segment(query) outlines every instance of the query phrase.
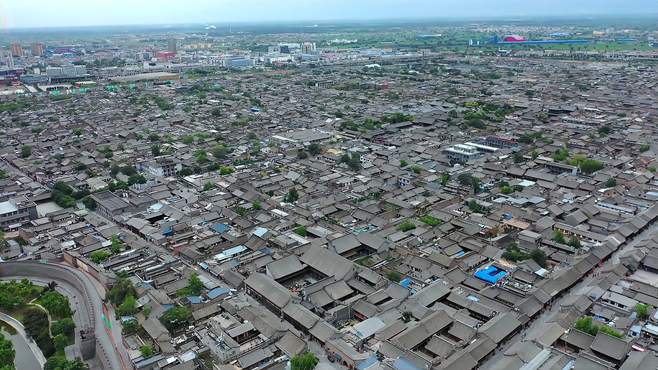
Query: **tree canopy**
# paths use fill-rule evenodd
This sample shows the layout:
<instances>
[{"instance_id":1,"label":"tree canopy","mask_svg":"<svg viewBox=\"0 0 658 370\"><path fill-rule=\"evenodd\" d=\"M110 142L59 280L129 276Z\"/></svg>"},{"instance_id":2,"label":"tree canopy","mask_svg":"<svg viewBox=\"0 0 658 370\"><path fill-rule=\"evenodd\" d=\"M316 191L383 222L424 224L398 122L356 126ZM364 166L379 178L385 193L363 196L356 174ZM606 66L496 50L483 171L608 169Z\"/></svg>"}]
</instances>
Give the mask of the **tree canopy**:
<instances>
[{"instance_id":1,"label":"tree canopy","mask_svg":"<svg viewBox=\"0 0 658 370\"><path fill-rule=\"evenodd\" d=\"M313 370L319 361L315 354L311 352L307 352L294 357L293 357L291 361L291 370Z\"/></svg>"}]
</instances>

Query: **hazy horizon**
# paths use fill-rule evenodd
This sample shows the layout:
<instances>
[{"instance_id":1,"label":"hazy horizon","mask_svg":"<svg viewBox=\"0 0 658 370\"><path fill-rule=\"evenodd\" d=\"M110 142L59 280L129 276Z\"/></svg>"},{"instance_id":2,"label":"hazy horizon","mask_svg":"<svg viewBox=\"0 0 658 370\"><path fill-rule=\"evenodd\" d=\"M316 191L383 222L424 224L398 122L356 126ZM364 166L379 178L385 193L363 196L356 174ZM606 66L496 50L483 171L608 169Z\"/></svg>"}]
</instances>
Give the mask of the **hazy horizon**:
<instances>
[{"instance_id":1,"label":"hazy horizon","mask_svg":"<svg viewBox=\"0 0 658 370\"><path fill-rule=\"evenodd\" d=\"M275 2L270 0L192 0L164 3L154 0L138 2L123 0L93 0L94 7L90 9L88 0L61 0L57 1L35 0L20 2L9 0L0 0L0 25L3 30L34 28L104 26L189 24L209 24L233 22L240 23L311 21L361 21L395 19L467 18L503 18L622 16L658 16L658 0L630 0L622 2L614 0L551 0L501 0L495 1L475 0L283 0Z\"/></svg>"}]
</instances>

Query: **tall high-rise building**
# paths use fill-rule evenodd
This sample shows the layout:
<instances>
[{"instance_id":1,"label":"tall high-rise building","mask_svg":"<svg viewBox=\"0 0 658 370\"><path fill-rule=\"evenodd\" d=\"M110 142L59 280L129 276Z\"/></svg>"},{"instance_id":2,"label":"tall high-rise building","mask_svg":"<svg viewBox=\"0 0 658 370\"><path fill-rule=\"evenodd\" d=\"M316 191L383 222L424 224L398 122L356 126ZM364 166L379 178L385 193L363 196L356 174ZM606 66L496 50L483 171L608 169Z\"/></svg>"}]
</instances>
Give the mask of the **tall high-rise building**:
<instances>
[{"instance_id":1,"label":"tall high-rise building","mask_svg":"<svg viewBox=\"0 0 658 370\"><path fill-rule=\"evenodd\" d=\"M32 56L43 56L45 48L43 43L36 42L31 44L31 48Z\"/></svg>"},{"instance_id":2,"label":"tall high-rise building","mask_svg":"<svg viewBox=\"0 0 658 370\"><path fill-rule=\"evenodd\" d=\"M168 52L175 53L177 52L177 40L173 38L170 38L168 41Z\"/></svg>"},{"instance_id":3,"label":"tall high-rise building","mask_svg":"<svg viewBox=\"0 0 658 370\"><path fill-rule=\"evenodd\" d=\"M11 52L8 52L4 53L3 51L5 62L8 68L13 69L15 65L14 66L14 62L13 57Z\"/></svg>"},{"instance_id":4,"label":"tall high-rise building","mask_svg":"<svg viewBox=\"0 0 658 370\"><path fill-rule=\"evenodd\" d=\"M20 43L12 43L10 48L11 50L12 55L16 57L22 57L23 55L23 49Z\"/></svg>"},{"instance_id":5,"label":"tall high-rise building","mask_svg":"<svg viewBox=\"0 0 658 370\"><path fill-rule=\"evenodd\" d=\"M315 52L316 50L316 44L313 42L303 42L301 45L301 52L304 54L311 54Z\"/></svg>"}]
</instances>

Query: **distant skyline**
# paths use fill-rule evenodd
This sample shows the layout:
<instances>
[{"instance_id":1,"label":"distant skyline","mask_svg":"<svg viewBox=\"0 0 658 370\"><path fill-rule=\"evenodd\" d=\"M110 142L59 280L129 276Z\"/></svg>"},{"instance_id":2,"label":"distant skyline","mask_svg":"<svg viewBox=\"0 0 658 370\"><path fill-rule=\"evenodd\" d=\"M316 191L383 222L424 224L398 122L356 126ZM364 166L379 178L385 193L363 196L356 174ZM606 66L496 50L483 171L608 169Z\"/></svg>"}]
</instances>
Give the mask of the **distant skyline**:
<instances>
[{"instance_id":1,"label":"distant skyline","mask_svg":"<svg viewBox=\"0 0 658 370\"><path fill-rule=\"evenodd\" d=\"M295 21L359 20L417 18L490 18L509 17L633 15L658 16L658 0L460 0L163 0L0 0L0 28L5 29L48 27L63 27L159 24L250 22Z\"/></svg>"}]
</instances>

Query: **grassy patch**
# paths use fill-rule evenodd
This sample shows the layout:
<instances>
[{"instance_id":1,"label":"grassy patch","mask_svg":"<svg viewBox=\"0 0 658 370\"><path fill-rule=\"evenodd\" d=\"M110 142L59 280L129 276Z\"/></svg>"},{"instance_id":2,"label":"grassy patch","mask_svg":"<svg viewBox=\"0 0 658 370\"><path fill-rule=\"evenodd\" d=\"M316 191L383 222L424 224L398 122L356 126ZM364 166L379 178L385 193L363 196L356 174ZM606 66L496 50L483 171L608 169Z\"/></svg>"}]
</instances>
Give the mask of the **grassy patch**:
<instances>
[{"instance_id":1,"label":"grassy patch","mask_svg":"<svg viewBox=\"0 0 658 370\"><path fill-rule=\"evenodd\" d=\"M420 217L419 220L428 225L433 227L442 224L442 221L439 219L429 215L425 215Z\"/></svg>"}]
</instances>

